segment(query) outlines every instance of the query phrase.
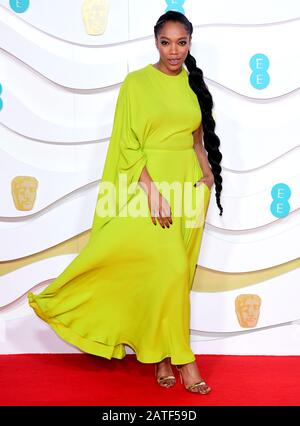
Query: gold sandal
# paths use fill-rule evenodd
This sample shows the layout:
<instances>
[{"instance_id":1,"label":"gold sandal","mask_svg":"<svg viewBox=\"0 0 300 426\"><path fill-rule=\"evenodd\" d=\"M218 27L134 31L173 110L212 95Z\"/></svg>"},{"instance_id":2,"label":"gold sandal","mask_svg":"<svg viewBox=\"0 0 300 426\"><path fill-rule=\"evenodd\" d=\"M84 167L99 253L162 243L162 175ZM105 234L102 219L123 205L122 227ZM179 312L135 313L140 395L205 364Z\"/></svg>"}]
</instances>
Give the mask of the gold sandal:
<instances>
[{"instance_id":1,"label":"gold sandal","mask_svg":"<svg viewBox=\"0 0 300 426\"><path fill-rule=\"evenodd\" d=\"M208 394L211 390L211 389L203 379L201 381L193 383L190 385L185 385L183 379L182 374L181 367L176 366L177 371L178 370L180 378L181 384L183 384L186 390L187 390L194 393ZM200 392L192 390L196 388L200 388Z\"/></svg>"},{"instance_id":2,"label":"gold sandal","mask_svg":"<svg viewBox=\"0 0 300 426\"><path fill-rule=\"evenodd\" d=\"M157 377L157 364L155 364L155 374L156 380L159 385L163 387L168 388L176 384L176 379L174 375L163 376Z\"/></svg>"}]
</instances>

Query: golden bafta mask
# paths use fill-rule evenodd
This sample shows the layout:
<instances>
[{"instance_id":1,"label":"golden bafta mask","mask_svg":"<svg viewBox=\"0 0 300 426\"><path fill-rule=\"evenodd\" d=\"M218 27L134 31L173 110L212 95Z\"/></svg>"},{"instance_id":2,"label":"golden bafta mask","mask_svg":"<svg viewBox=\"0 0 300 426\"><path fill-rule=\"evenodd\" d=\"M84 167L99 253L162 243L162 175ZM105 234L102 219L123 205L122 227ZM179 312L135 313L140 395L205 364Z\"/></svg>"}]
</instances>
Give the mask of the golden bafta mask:
<instances>
[{"instance_id":1,"label":"golden bafta mask","mask_svg":"<svg viewBox=\"0 0 300 426\"><path fill-rule=\"evenodd\" d=\"M36 198L36 194L38 185L38 180L31 176L16 176L11 183L11 190L14 202L16 209L23 211L27 211L32 209Z\"/></svg>"},{"instance_id":2,"label":"golden bafta mask","mask_svg":"<svg viewBox=\"0 0 300 426\"><path fill-rule=\"evenodd\" d=\"M239 323L241 327L247 328L256 327L260 312L261 299L258 295L252 294L241 294L235 298L235 309Z\"/></svg>"},{"instance_id":3,"label":"golden bafta mask","mask_svg":"<svg viewBox=\"0 0 300 426\"><path fill-rule=\"evenodd\" d=\"M103 34L106 28L107 22L108 8L108 4L107 0L84 0L82 7L82 15L86 30L89 35L99 35Z\"/></svg>"}]
</instances>

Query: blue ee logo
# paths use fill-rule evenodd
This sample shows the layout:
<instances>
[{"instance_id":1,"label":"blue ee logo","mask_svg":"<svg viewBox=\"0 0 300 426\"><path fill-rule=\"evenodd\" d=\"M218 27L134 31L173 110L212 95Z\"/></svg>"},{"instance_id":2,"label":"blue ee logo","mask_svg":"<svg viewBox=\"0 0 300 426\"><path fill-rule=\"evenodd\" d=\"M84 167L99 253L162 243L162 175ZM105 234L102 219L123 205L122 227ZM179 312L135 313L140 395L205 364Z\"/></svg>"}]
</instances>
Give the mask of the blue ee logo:
<instances>
[{"instance_id":1,"label":"blue ee logo","mask_svg":"<svg viewBox=\"0 0 300 426\"><path fill-rule=\"evenodd\" d=\"M170 10L176 11L184 14L184 10L182 6L184 4L185 0L165 0L168 6L167 7L165 10L165 12L169 11Z\"/></svg>"},{"instance_id":2,"label":"blue ee logo","mask_svg":"<svg viewBox=\"0 0 300 426\"><path fill-rule=\"evenodd\" d=\"M22 13L26 11L28 9L29 5L29 0L10 0L9 3L12 10L18 13Z\"/></svg>"},{"instance_id":3,"label":"blue ee logo","mask_svg":"<svg viewBox=\"0 0 300 426\"><path fill-rule=\"evenodd\" d=\"M288 215L288 214L290 210L290 206L288 201L291 195L291 191L288 185L287 185L283 183L279 183L275 185L274 185L272 189L271 194L273 201L270 208L271 212L275 217L280 218Z\"/></svg>"},{"instance_id":4,"label":"blue ee logo","mask_svg":"<svg viewBox=\"0 0 300 426\"><path fill-rule=\"evenodd\" d=\"M252 86L256 89L262 89L266 88L269 84L270 80L270 77L267 71L269 67L269 60L267 56L261 53L254 55L250 60L250 67L253 71L250 77L250 81Z\"/></svg>"},{"instance_id":5,"label":"blue ee logo","mask_svg":"<svg viewBox=\"0 0 300 426\"><path fill-rule=\"evenodd\" d=\"M0 82L0 111L1 111L3 106L3 102L1 98L2 90L2 86Z\"/></svg>"}]
</instances>

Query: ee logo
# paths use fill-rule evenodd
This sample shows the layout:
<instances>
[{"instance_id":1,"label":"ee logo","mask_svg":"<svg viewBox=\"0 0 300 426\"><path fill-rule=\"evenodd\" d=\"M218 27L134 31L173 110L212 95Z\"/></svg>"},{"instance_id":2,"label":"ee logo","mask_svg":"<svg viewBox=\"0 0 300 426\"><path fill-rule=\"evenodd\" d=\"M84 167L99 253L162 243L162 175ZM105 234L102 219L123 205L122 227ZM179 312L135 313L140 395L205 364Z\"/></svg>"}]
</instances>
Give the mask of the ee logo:
<instances>
[{"instance_id":1,"label":"ee logo","mask_svg":"<svg viewBox=\"0 0 300 426\"><path fill-rule=\"evenodd\" d=\"M29 7L29 0L10 0L9 3L12 10L17 13L22 13L26 11Z\"/></svg>"},{"instance_id":2,"label":"ee logo","mask_svg":"<svg viewBox=\"0 0 300 426\"><path fill-rule=\"evenodd\" d=\"M168 6L165 10L165 12L171 10L183 13L184 15L183 3L184 5L185 0L165 0Z\"/></svg>"},{"instance_id":3,"label":"ee logo","mask_svg":"<svg viewBox=\"0 0 300 426\"><path fill-rule=\"evenodd\" d=\"M256 89L262 89L266 88L269 84L270 80L270 77L267 71L269 67L269 60L267 56L261 53L254 55L250 60L250 68L252 69L252 73L250 77L250 81L252 86Z\"/></svg>"},{"instance_id":4,"label":"ee logo","mask_svg":"<svg viewBox=\"0 0 300 426\"><path fill-rule=\"evenodd\" d=\"M275 185L274 185L271 191L271 194L273 201L270 208L271 212L275 217L280 218L288 215L288 214L290 210L290 206L288 201L291 195L291 191L288 185L287 185L283 183L279 183Z\"/></svg>"},{"instance_id":5,"label":"ee logo","mask_svg":"<svg viewBox=\"0 0 300 426\"><path fill-rule=\"evenodd\" d=\"M2 90L2 86L0 82L0 111L1 111L3 106L3 102L1 98Z\"/></svg>"}]
</instances>

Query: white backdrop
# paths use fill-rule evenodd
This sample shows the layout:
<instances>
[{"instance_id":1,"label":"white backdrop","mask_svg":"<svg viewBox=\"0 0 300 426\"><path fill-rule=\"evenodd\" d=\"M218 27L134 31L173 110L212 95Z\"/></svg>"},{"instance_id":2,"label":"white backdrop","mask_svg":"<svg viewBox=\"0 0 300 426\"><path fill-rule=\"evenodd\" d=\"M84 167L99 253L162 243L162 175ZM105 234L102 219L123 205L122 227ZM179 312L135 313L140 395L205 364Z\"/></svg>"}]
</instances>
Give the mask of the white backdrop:
<instances>
[{"instance_id":1,"label":"white backdrop","mask_svg":"<svg viewBox=\"0 0 300 426\"><path fill-rule=\"evenodd\" d=\"M300 354L300 199L299 88L300 64L298 42L300 35L300 2L296 0L255 0L242 2L237 0L87 0L0 0L0 289L0 353L49 352L79 352L76 348L60 339L47 324L37 318L27 303L27 291L38 293L71 262L87 242L94 212L98 187L111 131L115 105L120 85L128 72L158 60L158 53L154 44L153 25L167 9L182 10L194 25L191 52L203 72L215 104L216 132L221 139L223 190L220 198L225 212L220 216L212 190L191 298L191 340L194 353L255 354ZM102 21L93 21L93 13L103 11Z\"/></svg>"}]
</instances>

